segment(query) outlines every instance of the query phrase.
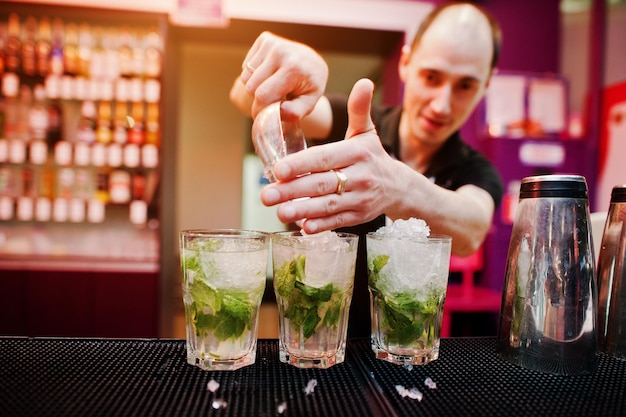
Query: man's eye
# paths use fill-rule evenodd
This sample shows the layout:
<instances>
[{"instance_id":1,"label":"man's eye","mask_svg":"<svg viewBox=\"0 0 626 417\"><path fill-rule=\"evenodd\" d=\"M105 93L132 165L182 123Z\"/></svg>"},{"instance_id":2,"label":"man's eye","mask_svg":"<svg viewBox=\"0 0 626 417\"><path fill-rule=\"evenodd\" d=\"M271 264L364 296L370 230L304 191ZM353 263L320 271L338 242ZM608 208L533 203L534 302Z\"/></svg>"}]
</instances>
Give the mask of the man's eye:
<instances>
[{"instance_id":1,"label":"man's eye","mask_svg":"<svg viewBox=\"0 0 626 417\"><path fill-rule=\"evenodd\" d=\"M427 83L431 85L437 84L439 80L439 78L436 74L432 73L429 73L425 74L424 78Z\"/></svg>"}]
</instances>

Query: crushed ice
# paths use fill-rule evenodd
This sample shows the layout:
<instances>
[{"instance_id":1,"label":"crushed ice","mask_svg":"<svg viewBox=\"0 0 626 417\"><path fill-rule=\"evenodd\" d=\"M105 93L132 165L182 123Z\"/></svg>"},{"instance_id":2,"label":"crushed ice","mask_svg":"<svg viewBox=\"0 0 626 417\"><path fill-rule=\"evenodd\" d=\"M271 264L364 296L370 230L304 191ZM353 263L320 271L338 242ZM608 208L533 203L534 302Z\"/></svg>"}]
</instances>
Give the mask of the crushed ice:
<instances>
[{"instance_id":1,"label":"crushed ice","mask_svg":"<svg viewBox=\"0 0 626 417\"><path fill-rule=\"evenodd\" d=\"M218 409L223 409L227 408L228 404L225 400L220 399L216 399L212 401L212 408L217 410Z\"/></svg>"},{"instance_id":2,"label":"crushed ice","mask_svg":"<svg viewBox=\"0 0 626 417\"><path fill-rule=\"evenodd\" d=\"M424 383L428 388L432 389L436 389L437 387L436 381L435 383L430 377L426 377Z\"/></svg>"},{"instance_id":3,"label":"crushed ice","mask_svg":"<svg viewBox=\"0 0 626 417\"><path fill-rule=\"evenodd\" d=\"M317 381L316 379L313 379L309 380L305 388L304 389L304 393L307 395L309 395L313 393L315 388L317 385Z\"/></svg>"},{"instance_id":4,"label":"crushed ice","mask_svg":"<svg viewBox=\"0 0 626 417\"><path fill-rule=\"evenodd\" d=\"M280 402L282 403L278 404L277 409L278 414L282 414L287 410L287 406L286 402Z\"/></svg>"},{"instance_id":5,"label":"crushed ice","mask_svg":"<svg viewBox=\"0 0 626 417\"><path fill-rule=\"evenodd\" d=\"M384 235L396 237L419 238L427 238L430 234L430 229L424 220L411 217L406 220L402 219L398 219L394 221L389 225L381 227L374 233L378 235Z\"/></svg>"},{"instance_id":6,"label":"crushed ice","mask_svg":"<svg viewBox=\"0 0 626 417\"><path fill-rule=\"evenodd\" d=\"M408 397L415 400L421 401L423 398L423 393L416 388L414 387L410 389L404 387L404 386L400 385L396 385L395 387L397 391L403 398Z\"/></svg>"},{"instance_id":7,"label":"crushed ice","mask_svg":"<svg viewBox=\"0 0 626 417\"><path fill-rule=\"evenodd\" d=\"M211 393L215 393L216 392L220 385L218 382L212 379L207 383L207 390L211 392Z\"/></svg>"}]
</instances>

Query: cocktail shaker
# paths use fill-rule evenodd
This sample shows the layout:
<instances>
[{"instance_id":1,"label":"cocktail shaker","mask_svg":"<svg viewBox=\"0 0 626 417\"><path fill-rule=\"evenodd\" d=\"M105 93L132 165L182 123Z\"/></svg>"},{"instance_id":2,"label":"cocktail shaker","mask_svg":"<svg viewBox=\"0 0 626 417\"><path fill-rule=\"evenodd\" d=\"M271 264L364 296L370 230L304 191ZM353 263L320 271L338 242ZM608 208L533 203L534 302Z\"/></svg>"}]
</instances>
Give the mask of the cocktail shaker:
<instances>
[{"instance_id":1,"label":"cocktail shaker","mask_svg":"<svg viewBox=\"0 0 626 417\"><path fill-rule=\"evenodd\" d=\"M509 246L497 344L497 353L503 359L526 368L557 375L574 375L591 373L596 368L597 338L595 323L597 300L595 277L595 261L590 227L587 184L584 177L576 175L543 175L524 178L521 183L520 194Z\"/></svg>"},{"instance_id":2,"label":"cocktail shaker","mask_svg":"<svg viewBox=\"0 0 626 417\"><path fill-rule=\"evenodd\" d=\"M603 233L598 262L598 292L599 296L597 330L598 328L599 351L619 358L626 359L626 224L626 184L612 188L610 205Z\"/></svg>"}]
</instances>

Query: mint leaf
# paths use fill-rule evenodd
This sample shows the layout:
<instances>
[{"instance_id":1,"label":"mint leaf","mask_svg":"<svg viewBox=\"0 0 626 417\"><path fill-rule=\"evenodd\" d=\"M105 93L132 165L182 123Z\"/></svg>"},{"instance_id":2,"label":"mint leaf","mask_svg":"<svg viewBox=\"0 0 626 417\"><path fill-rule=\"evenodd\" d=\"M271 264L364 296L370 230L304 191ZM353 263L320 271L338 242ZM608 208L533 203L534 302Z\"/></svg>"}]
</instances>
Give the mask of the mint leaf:
<instances>
[{"instance_id":1,"label":"mint leaf","mask_svg":"<svg viewBox=\"0 0 626 417\"><path fill-rule=\"evenodd\" d=\"M236 339L242 336L246 329L250 330L252 328L256 305L254 300L249 300L250 294L239 292L231 292L213 289L201 281L195 281L198 282L197 286L209 290L207 293L203 293L191 294L194 298L194 302L191 306L191 312L193 319L196 334L201 337L206 337L209 333L213 333L218 340L223 341L230 339ZM206 307L210 307L211 313L205 311ZM211 303L206 303L207 299Z\"/></svg>"},{"instance_id":2,"label":"mint leaf","mask_svg":"<svg viewBox=\"0 0 626 417\"><path fill-rule=\"evenodd\" d=\"M216 290L197 277L189 287L189 292L198 309L208 308L214 311L218 311L221 307L221 299L219 298Z\"/></svg>"},{"instance_id":3,"label":"mint leaf","mask_svg":"<svg viewBox=\"0 0 626 417\"><path fill-rule=\"evenodd\" d=\"M296 277L295 273L292 272L292 265L295 261L290 262L292 263L286 263L281 266L281 268L275 271L273 280L274 282L274 287L277 293L282 297L288 298L291 294L294 288Z\"/></svg>"},{"instance_id":4,"label":"mint leaf","mask_svg":"<svg viewBox=\"0 0 626 417\"><path fill-rule=\"evenodd\" d=\"M434 336L434 323L440 296L434 292L426 301L419 301L415 300L415 295L410 293L402 293L386 296L380 293L375 294L381 304L382 312L382 325L386 330L388 343L394 344L409 345L414 343L424 336L428 339Z\"/></svg>"},{"instance_id":5,"label":"mint leaf","mask_svg":"<svg viewBox=\"0 0 626 417\"><path fill-rule=\"evenodd\" d=\"M387 263L389 259L389 255L378 255L371 261L371 265L369 265L368 270L368 281L370 285L374 286L378 280L382 269Z\"/></svg>"},{"instance_id":6,"label":"mint leaf","mask_svg":"<svg viewBox=\"0 0 626 417\"><path fill-rule=\"evenodd\" d=\"M341 289L330 283L320 288L313 287L303 283L305 259L302 255L294 260L283 265L275 274L275 286L277 294L285 299L288 305L284 313L294 327L302 329L303 336L306 340L313 335L320 324L329 327L337 328L344 299L344 293Z\"/></svg>"}]
</instances>

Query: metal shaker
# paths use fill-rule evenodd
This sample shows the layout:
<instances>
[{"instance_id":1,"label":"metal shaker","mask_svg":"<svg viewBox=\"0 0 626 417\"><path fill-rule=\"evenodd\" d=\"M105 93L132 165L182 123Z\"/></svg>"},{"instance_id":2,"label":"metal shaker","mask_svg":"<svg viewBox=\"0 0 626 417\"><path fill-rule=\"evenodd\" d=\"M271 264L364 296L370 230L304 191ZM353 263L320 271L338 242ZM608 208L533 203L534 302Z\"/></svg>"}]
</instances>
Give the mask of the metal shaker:
<instances>
[{"instance_id":1,"label":"metal shaker","mask_svg":"<svg viewBox=\"0 0 626 417\"><path fill-rule=\"evenodd\" d=\"M578 375L592 373L597 363L597 337L595 325L597 302L595 275L595 262L589 217L588 192L585 178L577 175L544 175L524 178L521 183L518 207L516 213L509 245L497 344L497 354L503 359L525 368L557 375Z\"/></svg>"},{"instance_id":2,"label":"metal shaker","mask_svg":"<svg viewBox=\"0 0 626 417\"><path fill-rule=\"evenodd\" d=\"M599 346L599 351L619 358L626 359L626 233L626 184L612 188L610 205L602 237L602 241L599 255L597 272L598 280L598 317L597 326Z\"/></svg>"}]
</instances>

